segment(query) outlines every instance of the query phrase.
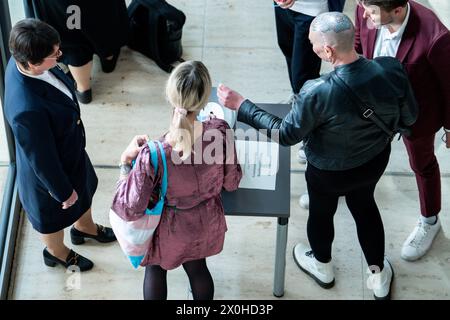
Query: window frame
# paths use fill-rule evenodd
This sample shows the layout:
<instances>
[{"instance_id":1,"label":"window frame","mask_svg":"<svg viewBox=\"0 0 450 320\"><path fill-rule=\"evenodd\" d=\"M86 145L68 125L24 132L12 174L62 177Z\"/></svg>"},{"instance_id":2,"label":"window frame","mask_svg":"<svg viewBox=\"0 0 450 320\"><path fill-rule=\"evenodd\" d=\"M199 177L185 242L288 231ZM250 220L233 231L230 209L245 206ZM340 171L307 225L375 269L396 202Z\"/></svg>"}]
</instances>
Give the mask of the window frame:
<instances>
[{"instance_id":1,"label":"window frame","mask_svg":"<svg viewBox=\"0 0 450 320\"><path fill-rule=\"evenodd\" d=\"M6 121L2 109L2 115L4 122L6 138L8 146L9 160L8 172L4 190L3 199L0 214L0 300L7 300L11 277L11 272L19 223L19 215L21 210L16 181L15 143L11 129ZM9 35L11 28L11 21L8 1L0 1L0 97L3 107L5 84L5 70L10 57L8 46Z\"/></svg>"}]
</instances>

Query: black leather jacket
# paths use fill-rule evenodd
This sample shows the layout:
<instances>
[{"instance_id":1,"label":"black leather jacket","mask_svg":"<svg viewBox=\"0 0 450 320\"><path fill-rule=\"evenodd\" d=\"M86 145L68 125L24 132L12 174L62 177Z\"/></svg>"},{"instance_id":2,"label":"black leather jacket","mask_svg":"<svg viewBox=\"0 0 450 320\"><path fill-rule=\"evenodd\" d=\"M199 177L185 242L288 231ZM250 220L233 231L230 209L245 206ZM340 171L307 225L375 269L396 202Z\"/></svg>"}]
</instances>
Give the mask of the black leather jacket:
<instances>
[{"instance_id":1,"label":"black leather jacket","mask_svg":"<svg viewBox=\"0 0 450 320\"><path fill-rule=\"evenodd\" d=\"M383 151L390 141L389 137L375 124L371 121L363 118L358 108L350 98L347 93L336 84L329 73L317 79L306 82L296 99L289 114L283 120L259 108L249 100L245 100L238 111L238 120L246 123L257 129L278 129L280 145L293 145L304 139L305 145L305 152L309 163L320 169L336 171L349 169L357 167L367 162ZM362 57L353 63L336 67L334 71L345 81L364 102L373 107L375 112L389 128L393 129L399 126L411 126L417 118L418 108L406 74L400 62L394 58L382 57L370 61Z\"/></svg>"}]
</instances>

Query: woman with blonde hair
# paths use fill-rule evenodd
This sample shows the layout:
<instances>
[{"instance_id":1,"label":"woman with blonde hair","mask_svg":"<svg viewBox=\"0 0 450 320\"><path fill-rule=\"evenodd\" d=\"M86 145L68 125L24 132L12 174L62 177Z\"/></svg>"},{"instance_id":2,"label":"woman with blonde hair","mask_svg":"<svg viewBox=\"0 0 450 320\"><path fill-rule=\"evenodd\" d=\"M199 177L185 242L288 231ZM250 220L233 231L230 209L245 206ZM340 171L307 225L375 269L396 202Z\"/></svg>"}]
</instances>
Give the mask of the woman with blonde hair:
<instances>
[{"instance_id":1,"label":"woman with blonde hair","mask_svg":"<svg viewBox=\"0 0 450 320\"><path fill-rule=\"evenodd\" d=\"M232 191L238 188L242 173L236 157L233 135L228 134L230 129L225 120L213 119L203 122L196 121L197 115L208 101L211 91L211 80L207 69L202 62L189 61L181 64L174 69L168 80L166 87L166 97L173 110L169 132L159 139L163 146L167 164L168 185L164 210L148 251L140 266L146 266L144 285L144 299L167 300L167 271L182 265L188 276L194 299L212 299L214 294L214 283L206 264L206 258L222 251L225 233L227 228L220 194L222 190ZM150 159L150 153L146 136L136 136L121 156L121 176L114 199L112 209L125 220L134 220L143 215L161 178L162 158L158 157L158 171L155 175ZM215 150L210 155L206 150ZM131 170L131 164L134 159L135 163ZM214 157L213 161L207 157Z\"/></svg>"}]
</instances>

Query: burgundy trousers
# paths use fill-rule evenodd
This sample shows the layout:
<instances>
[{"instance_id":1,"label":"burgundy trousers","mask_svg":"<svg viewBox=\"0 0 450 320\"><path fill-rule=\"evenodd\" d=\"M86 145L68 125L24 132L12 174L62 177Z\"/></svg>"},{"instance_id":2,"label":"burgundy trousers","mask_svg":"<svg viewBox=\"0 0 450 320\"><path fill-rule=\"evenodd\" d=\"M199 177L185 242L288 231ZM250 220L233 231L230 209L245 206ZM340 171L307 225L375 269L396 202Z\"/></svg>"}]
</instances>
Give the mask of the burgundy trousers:
<instances>
[{"instance_id":1,"label":"burgundy trousers","mask_svg":"<svg viewBox=\"0 0 450 320\"><path fill-rule=\"evenodd\" d=\"M407 150L409 157L410 166L415 174L418 187L421 211L421 214L425 217L429 217L437 215L441 209L441 192L440 169L434 151L435 134L432 135L418 138L413 140L403 137L403 140Z\"/></svg>"}]
</instances>

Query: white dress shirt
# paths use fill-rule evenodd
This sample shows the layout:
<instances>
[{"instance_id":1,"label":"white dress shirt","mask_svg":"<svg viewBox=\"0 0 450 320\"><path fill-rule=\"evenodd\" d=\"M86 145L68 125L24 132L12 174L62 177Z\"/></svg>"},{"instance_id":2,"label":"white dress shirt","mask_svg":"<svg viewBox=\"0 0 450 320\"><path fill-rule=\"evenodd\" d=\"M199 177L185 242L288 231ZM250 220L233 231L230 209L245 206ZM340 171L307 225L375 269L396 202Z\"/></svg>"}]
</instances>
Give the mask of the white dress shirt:
<instances>
[{"instance_id":1,"label":"white dress shirt","mask_svg":"<svg viewBox=\"0 0 450 320\"><path fill-rule=\"evenodd\" d=\"M307 15L312 16L316 16L322 13L330 11L329 10L328 5L328 1L326 0L296 0L294 4L290 9L291 10Z\"/></svg>"},{"instance_id":2,"label":"white dress shirt","mask_svg":"<svg viewBox=\"0 0 450 320\"><path fill-rule=\"evenodd\" d=\"M378 28L373 58L381 56L385 56L396 57L401 40L409 20L410 12L410 6L408 2L407 7L407 14L404 21L401 26L396 32L392 33L389 31L388 26L382 26L379 30Z\"/></svg>"},{"instance_id":3,"label":"white dress shirt","mask_svg":"<svg viewBox=\"0 0 450 320\"><path fill-rule=\"evenodd\" d=\"M73 100L73 97L71 92L65 84L60 80L52 73L46 70L43 74L39 75L30 75L24 72L17 66L18 69L20 73L28 77L29 77L41 80L46 82L58 89L68 96L69 98Z\"/></svg>"}]
</instances>

